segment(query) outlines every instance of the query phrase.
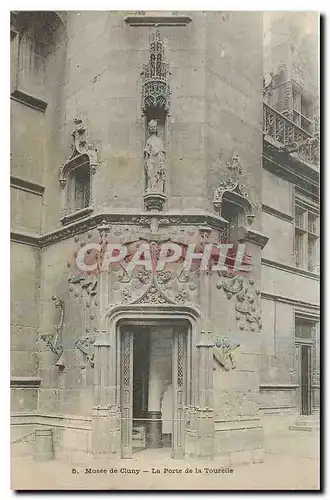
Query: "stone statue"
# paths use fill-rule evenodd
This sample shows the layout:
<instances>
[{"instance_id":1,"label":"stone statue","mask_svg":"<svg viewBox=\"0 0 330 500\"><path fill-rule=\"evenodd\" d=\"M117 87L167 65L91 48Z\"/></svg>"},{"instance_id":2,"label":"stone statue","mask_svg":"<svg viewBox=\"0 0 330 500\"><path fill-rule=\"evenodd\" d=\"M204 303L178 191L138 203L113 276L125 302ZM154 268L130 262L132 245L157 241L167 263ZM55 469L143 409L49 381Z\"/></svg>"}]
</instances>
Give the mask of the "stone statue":
<instances>
[{"instance_id":1,"label":"stone statue","mask_svg":"<svg viewBox=\"0 0 330 500\"><path fill-rule=\"evenodd\" d=\"M146 191L148 193L164 193L165 189L165 173L166 154L162 140L157 135L157 124L156 120L151 120L148 125L148 128L150 135L146 143L144 150L145 166L146 178L147 182Z\"/></svg>"}]
</instances>

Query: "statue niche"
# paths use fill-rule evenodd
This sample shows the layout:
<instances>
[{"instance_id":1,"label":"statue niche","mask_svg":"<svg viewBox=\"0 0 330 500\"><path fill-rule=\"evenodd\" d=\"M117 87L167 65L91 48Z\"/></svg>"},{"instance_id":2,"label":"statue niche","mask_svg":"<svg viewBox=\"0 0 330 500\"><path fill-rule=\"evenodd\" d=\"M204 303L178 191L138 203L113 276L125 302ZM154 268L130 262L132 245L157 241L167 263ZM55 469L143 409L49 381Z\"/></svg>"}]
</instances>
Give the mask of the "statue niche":
<instances>
[{"instance_id":1,"label":"statue niche","mask_svg":"<svg viewBox=\"0 0 330 500\"><path fill-rule=\"evenodd\" d=\"M147 138L144 150L144 169L145 175L144 198L145 209L149 211L160 211L164 210L166 199L166 154L164 148L164 144L160 137L162 137L166 144L168 136L167 131L168 124L167 119L169 112L171 91L169 83L170 68L168 63L165 58L164 44L160 37L160 33L157 25L156 28L151 34L149 48L149 53L148 62L144 64L141 72L142 80L142 110L145 121L145 127L147 130Z\"/></svg>"},{"instance_id":2,"label":"statue niche","mask_svg":"<svg viewBox=\"0 0 330 500\"><path fill-rule=\"evenodd\" d=\"M145 182L145 193L144 198L147 210L154 210L159 211L163 209L166 197L165 192L166 168L166 154L162 140L157 136L157 120L151 119L148 125L149 137L146 142L144 150Z\"/></svg>"},{"instance_id":3,"label":"statue niche","mask_svg":"<svg viewBox=\"0 0 330 500\"><path fill-rule=\"evenodd\" d=\"M146 182L146 193L159 193L163 194L165 191L165 177L166 173L165 169L166 159L166 155L162 140L157 135L157 124L156 120L151 120L148 125L148 129L150 135L146 143L144 151Z\"/></svg>"}]
</instances>

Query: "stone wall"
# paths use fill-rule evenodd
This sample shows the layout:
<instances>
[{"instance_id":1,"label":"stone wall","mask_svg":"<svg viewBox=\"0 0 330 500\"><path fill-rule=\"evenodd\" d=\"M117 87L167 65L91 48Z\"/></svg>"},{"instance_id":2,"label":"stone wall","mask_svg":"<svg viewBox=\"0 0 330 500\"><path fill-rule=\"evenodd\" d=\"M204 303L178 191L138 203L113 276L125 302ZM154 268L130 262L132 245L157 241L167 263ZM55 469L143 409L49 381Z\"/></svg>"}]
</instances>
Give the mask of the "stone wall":
<instances>
[{"instance_id":1,"label":"stone wall","mask_svg":"<svg viewBox=\"0 0 330 500\"><path fill-rule=\"evenodd\" d=\"M318 95L318 89L319 59L318 55L319 47L319 14L316 12L263 12L264 26L264 74L275 71L282 62L286 64L291 78L302 84L306 92L310 93L314 96Z\"/></svg>"},{"instance_id":2,"label":"stone wall","mask_svg":"<svg viewBox=\"0 0 330 500\"><path fill-rule=\"evenodd\" d=\"M24 380L38 377L38 355L36 351L36 342L39 324L39 299L40 277L40 250L26 245L12 243L11 248L11 376L17 381L15 386L11 389L12 397L11 408L13 412L37 410L38 398L38 391L37 386L28 389L24 388Z\"/></svg>"},{"instance_id":3,"label":"stone wall","mask_svg":"<svg viewBox=\"0 0 330 500\"><path fill-rule=\"evenodd\" d=\"M207 14L206 85L206 106L207 140L206 144L208 199L212 200L213 192L219 180L219 171L232 156L235 151L241 158L245 187L254 203L260 203L261 185L261 151L262 147L261 128L261 97L262 89L261 85L262 69L262 14L255 12L233 12L227 13L213 12ZM260 213L257 209L255 225L257 230L260 225Z\"/></svg>"}]
</instances>

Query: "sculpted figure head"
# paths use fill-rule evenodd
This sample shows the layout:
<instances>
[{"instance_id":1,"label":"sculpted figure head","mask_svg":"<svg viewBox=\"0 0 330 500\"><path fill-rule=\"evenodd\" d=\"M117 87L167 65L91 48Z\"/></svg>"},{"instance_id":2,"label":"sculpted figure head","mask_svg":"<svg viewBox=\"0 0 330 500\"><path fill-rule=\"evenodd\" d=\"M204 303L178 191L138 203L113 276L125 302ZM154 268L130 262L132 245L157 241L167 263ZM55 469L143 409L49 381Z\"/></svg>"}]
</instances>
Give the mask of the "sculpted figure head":
<instances>
[{"instance_id":1,"label":"sculpted figure head","mask_svg":"<svg viewBox=\"0 0 330 500\"><path fill-rule=\"evenodd\" d=\"M151 120L150 121L148 125L148 129L150 134L157 134L157 121L153 119Z\"/></svg>"}]
</instances>

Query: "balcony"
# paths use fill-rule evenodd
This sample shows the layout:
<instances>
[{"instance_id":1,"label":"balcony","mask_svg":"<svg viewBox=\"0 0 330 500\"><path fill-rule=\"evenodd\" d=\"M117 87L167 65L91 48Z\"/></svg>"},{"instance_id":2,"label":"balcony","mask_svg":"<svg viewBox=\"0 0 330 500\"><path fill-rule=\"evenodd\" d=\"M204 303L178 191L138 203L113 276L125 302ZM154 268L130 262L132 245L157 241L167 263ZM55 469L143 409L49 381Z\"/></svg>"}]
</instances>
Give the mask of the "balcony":
<instances>
[{"instance_id":1,"label":"balcony","mask_svg":"<svg viewBox=\"0 0 330 500\"><path fill-rule=\"evenodd\" d=\"M297 159L315 168L319 169L319 142L318 138L312 135L297 125L278 111L267 104L263 102L263 131L266 140L272 144L280 151L294 154Z\"/></svg>"}]
</instances>

